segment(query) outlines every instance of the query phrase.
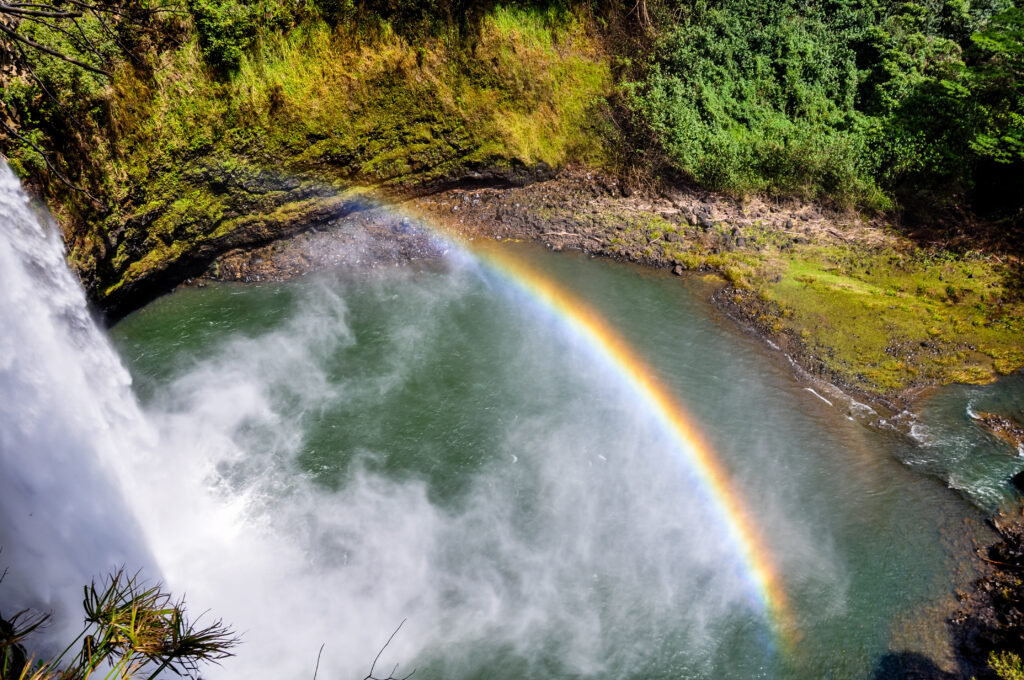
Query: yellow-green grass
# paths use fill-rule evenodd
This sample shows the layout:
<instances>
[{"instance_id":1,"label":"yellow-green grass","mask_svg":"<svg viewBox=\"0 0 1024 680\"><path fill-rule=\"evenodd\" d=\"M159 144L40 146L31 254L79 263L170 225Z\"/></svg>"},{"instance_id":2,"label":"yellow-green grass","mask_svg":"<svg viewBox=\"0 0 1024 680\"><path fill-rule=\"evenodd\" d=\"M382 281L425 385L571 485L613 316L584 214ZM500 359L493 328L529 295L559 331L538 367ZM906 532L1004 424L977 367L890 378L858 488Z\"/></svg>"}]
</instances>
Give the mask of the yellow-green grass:
<instances>
[{"instance_id":1,"label":"yellow-green grass","mask_svg":"<svg viewBox=\"0 0 1024 680\"><path fill-rule=\"evenodd\" d=\"M283 178L296 176L336 187L414 184L475 169L581 162L596 167L608 161L610 127L607 98L614 87L609 62L585 14L553 9L496 7L483 18L474 36L441 35L413 44L385 25L333 28L319 21L261 36L235 73L227 78L208 69L195 40L161 56L149 80L127 68L116 76L109 91L112 136L94 145L95 166L102 169L102 185L113 209L99 224L78 225L70 257L85 273L100 272L100 297L130 280L156 272L188 252L193 245L227 228L246 227L245 213L273 212L292 197L264 201L229 178L270 169Z\"/></svg>"},{"instance_id":2,"label":"yellow-green grass","mask_svg":"<svg viewBox=\"0 0 1024 680\"><path fill-rule=\"evenodd\" d=\"M452 37L436 37L416 46L382 26L372 35L353 35L318 22L262 36L237 73L225 81L206 68L194 40L167 56L157 67L154 84L145 84L126 71L114 84L114 118L124 137L118 155L133 174L158 172L167 160L221 152L295 169L313 170L366 183L427 178L448 172L460 164L487 161L562 164L572 159L597 164L605 158L607 128L603 114L613 85L608 61L582 16L551 10L497 8L483 19L473 48Z\"/></svg>"},{"instance_id":3,"label":"yellow-green grass","mask_svg":"<svg viewBox=\"0 0 1024 680\"><path fill-rule=\"evenodd\" d=\"M807 246L765 264L755 285L762 299L776 304L776 313L771 320L773 330L788 331L802 340L809 355L821 361L828 371L849 384L872 392L892 393L916 384L981 383L1024 366L1024 304L1009 286L1002 265L994 259L921 251L869 251L853 246Z\"/></svg>"},{"instance_id":4,"label":"yellow-green grass","mask_svg":"<svg viewBox=\"0 0 1024 680\"><path fill-rule=\"evenodd\" d=\"M727 299L769 335L786 335L797 341L810 369L823 369L828 376L869 393L891 395L911 387L933 384L982 383L1024 367L1024 290L1014 266L995 256L924 249L891 235L877 240L889 244L882 246L818 235L813 242L797 244L787 233L757 224L744 227L744 236L758 245L737 248L728 244L729 224L723 223L706 230L675 224L654 213L610 210L597 215L610 254L720 273L733 290Z\"/></svg>"}]
</instances>

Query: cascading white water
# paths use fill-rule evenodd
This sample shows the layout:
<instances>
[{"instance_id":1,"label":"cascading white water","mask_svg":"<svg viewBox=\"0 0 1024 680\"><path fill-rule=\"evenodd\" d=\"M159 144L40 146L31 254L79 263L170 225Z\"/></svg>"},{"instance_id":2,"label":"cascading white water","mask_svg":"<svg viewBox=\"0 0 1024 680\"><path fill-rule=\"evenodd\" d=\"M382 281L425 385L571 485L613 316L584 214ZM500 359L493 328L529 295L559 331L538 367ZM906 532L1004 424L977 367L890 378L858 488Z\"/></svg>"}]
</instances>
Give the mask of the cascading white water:
<instances>
[{"instance_id":1,"label":"cascading white water","mask_svg":"<svg viewBox=\"0 0 1024 680\"><path fill-rule=\"evenodd\" d=\"M0 550L0 568L9 567L0 591L0 608L9 615L26 606L55 613L54 638L75 628L80 608L82 586L124 565L159 577L114 473L130 442L142 441L141 418L130 389L130 379L112 348L89 314L81 286L65 265L60 233L44 213L34 210L9 167L0 166Z\"/></svg>"},{"instance_id":2,"label":"cascading white water","mask_svg":"<svg viewBox=\"0 0 1024 680\"><path fill-rule=\"evenodd\" d=\"M78 283L65 267L58 234L34 213L9 169L0 176L0 543L10 574L0 588L0 607L53 607L69 630L81 585L123 564L187 596L191 610L210 610L243 634L238 656L203 677L310 677L320 643L326 643L319 677L362 677L384 640L404 618L408 620L381 660L381 668L428 662L448 676L488 674L494 658L511 655L533 674L585 674L625 675L668 648L674 675L707 667L723 630L745 630L746 661L755 666L772 658L768 629L717 523L671 460L665 435L598 365L567 365L572 333L550 333L550 322L520 318L494 333L500 357L472 379L503 385L521 410L498 400L490 448L472 453L481 463L472 472L451 471L465 486L457 501L438 502L436 489L423 475L382 472L388 450L345 451L345 473L327 485L299 462L314 427L342 403L365 404L359 418L374 418L393 393L422 378L421 369L449 349L456 312L488 289L483 309L521 304L489 290L471 264L452 263L456 271L391 288L396 279L367 295L387 320L370 341L381 346L380 359L369 371L339 371L346 349L358 345L344 285L306 283L286 321L261 332L228 336L209 353L170 366L171 379L142 410L118 357L90 317ZM816 550L794 530L790 556L820 580ZM422 457L444 459L437 442L423 442ZM382 310L401 296L401 309L388 316Z\"/></svg>"}]
</instances>

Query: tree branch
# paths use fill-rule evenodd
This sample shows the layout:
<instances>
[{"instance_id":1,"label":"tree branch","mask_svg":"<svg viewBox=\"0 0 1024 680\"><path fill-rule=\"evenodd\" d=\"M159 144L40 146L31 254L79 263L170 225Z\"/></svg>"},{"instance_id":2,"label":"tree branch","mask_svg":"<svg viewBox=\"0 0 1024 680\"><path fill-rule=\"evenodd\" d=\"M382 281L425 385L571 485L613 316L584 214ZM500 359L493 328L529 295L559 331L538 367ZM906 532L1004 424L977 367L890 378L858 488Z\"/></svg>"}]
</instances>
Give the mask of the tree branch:
<instances>
[{"instance_id":1,"label":"tree branch","mask_svg":"<svg viewBox=\"0 0 1024 680\"><path fill-rule=\"evenodd\" d=\"M109 77L110 73L86 63L80 61L56 51L22 36L1 23L0 24L0 31L6 34L11 38L15 40L47 54L81 67L89 71L105 76Z\"/></svg>"},{"instance_id":2,"label":"tree branch","mask_svg":"<svg viewBox=\"0 0 1024 680\"><path fill-rule=\"evenodd\" d=\"M11 14L19 16L33 16L55 18L67 18L81 16L81 12L46 11L42 10L24 9L20 7L4 4L0 4L0 14Z\"/></svg>"},{"instance_id":3,"label":"tree branch","mask_svg":"<svg viewBox=\"0 0 1024 680\"><path fill-rule=\"evenodd\" d=\"M394 674L397 670L399 664L396 664L391 673L385 678L378 678L373 675L375 667L381 656L405 623L406 619L403 620L391 635L387 641L377 654L371 666L369 673L363 680L408 680L416 671L415 667L408 675L401 678L394 677Z\"/></svg>"},{"instance_id":4,"label":"tree branch","mask_svg":"<svg viewBox=\"0 0 1024 680\"><path fill-rule=\"evenodd\" d=\"M64 184L73 190L82 193L94 202L100 207L105 208L106 204L83 187L79 187L72 182L57 169L50 160L48 154L35 144L23 136L16 132L0 118L0 124L6 132L33 148L43 159L50 171Z\"/></svg>"},{"instance_id":5,"label":"tree branch","mask_svg":"<svg viewBox=\"0 0 1024 680\"><path fill-rule=\"evenodd\" d=\"M318 672L320 662L323 649L324 649L325 643L322 643L318 652L316 664L314 672L313 680L316 680Z\"/></svg>"}]
</instances>

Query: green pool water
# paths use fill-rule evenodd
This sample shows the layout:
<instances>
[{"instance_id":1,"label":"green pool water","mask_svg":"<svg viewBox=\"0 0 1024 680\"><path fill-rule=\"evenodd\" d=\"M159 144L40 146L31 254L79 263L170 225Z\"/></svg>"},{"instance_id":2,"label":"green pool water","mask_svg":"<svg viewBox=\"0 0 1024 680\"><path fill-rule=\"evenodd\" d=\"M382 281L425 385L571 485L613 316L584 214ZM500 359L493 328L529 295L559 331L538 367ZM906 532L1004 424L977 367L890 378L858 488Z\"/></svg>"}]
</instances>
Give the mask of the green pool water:
<instances>
[{"instance_id":1,"label":"green pool water","mask_svg":"<svg viewBox=\"0 0 1024 680\"><path fill-rule=\"evenodd\" d=\"M1016 375L992 386L942 389L923 403L912 436L795 377L784 358L709 307L702 282L522 244L505 244L510 255L528 261L601 313L685 407L749 511L764 548L754 559L773 564L780 575L793 625L786 631L772 615L703 483L619 372L571 325L528 292L464 254L433 263L376 269L325 271L286 283L185 288L156 301L117 324L111 334L161 442L159 459L145 464L170 490L154 491L146 533L170 584L245 632L245 645L209 677L309 676L322 642L321 677L363 677L380 646L405 621L380 663L425 678L881 678L908 664L951 666L944 621L956 606L953 593L974 575L968 559L973 540L986 540L983 515L1013 497L1007 480L1024 462L986 434L968 417L968 409L1013 411L1024 405L1024 379Z\"/></svg>"}]
</instances>

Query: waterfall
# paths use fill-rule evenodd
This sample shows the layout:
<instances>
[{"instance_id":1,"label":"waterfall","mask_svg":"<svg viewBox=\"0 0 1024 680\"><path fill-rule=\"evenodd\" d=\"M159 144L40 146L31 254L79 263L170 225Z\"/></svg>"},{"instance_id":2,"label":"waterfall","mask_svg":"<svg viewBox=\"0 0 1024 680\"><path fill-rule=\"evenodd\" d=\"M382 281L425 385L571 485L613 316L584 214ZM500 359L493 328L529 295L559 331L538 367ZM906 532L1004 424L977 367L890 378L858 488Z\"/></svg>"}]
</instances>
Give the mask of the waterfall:
<instances>
[{"instance_id":1,"label":"waterfall","mask_svg":"<svg viewBox=\"0 0 1024 680\"><path fill-rule=\"evenodd\" d=\"M9 569L0 589L0 611L9 615L25 607L54 612L53 642L80 623L81 586L122 566L158 578L141 533L127 505L115 471L128 442L143 443L142 419L130 390L130 378L90 314L82 288L65 263L59 230L50 218L32 205L10 168L0 169L0 441L0 569Z\"/></svg>"},{"instance_id":2,"label":"waterfall","mask_svg":"<svg viewBox=\"0 0 1024 680\"><path fill-rule=\"evenodd\" d=\"M325 275L288 288L286 310L274 321L249 330L221 330L217 341L153 359L165 377L141 406L115 349L91 317L80 284L66 266L57 226L31 205L9 168L0 175L0 565L10 569L0 588L0 608L5 614L27 606L55 612L50 649L77 633L81 586L123 565L187 597L190 612L211 611L243 636L237 657L203 672L204 677L311 677L321 642L320 677L360 677L398 624L407 619L376 670L427 663L434 677L628 675L666 658L676 676L708 666L741 645L752 665L776 663L768 623L732 546L721 540L719 523L670 454L673 442L611 369L594 362L572 328L524 303L519 291L460 257L435 271L389 270L350 281ZM387 416L425 408L414 429L372 448L325 437L331 428L359 430L360 422L387 427ZM195 341L196 328L172 327L173 345ZM809 565L811 550L795 538L793 552ZM434 464L447 466L442 485L430 477ZM389 473L387 460L404 460L409 469ZM469 404L461 387L484 391ZM743 631L741 643L721 631Z\"/></svg>"}]
</instances>

